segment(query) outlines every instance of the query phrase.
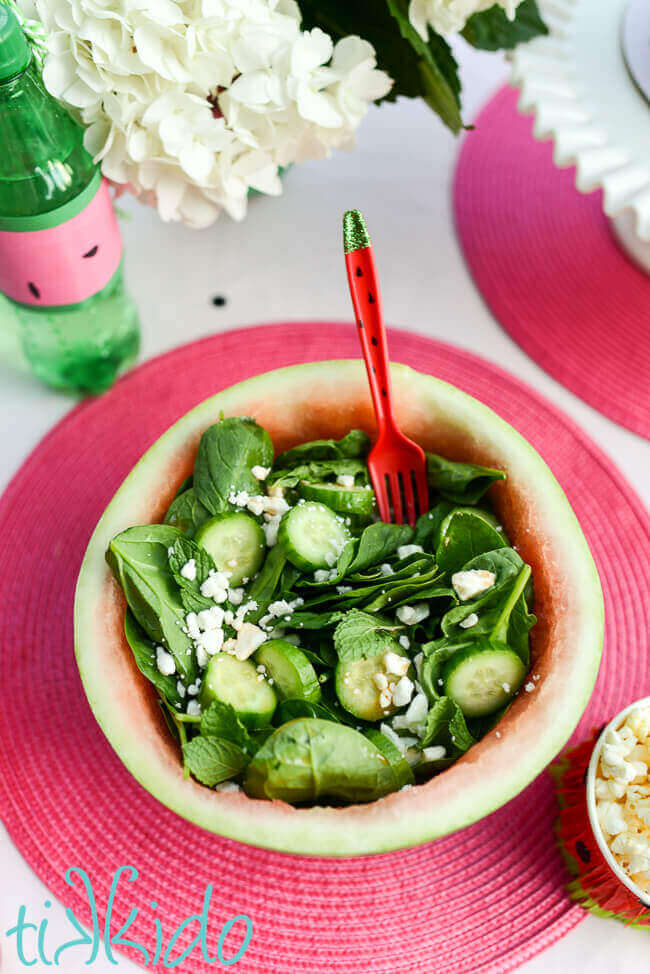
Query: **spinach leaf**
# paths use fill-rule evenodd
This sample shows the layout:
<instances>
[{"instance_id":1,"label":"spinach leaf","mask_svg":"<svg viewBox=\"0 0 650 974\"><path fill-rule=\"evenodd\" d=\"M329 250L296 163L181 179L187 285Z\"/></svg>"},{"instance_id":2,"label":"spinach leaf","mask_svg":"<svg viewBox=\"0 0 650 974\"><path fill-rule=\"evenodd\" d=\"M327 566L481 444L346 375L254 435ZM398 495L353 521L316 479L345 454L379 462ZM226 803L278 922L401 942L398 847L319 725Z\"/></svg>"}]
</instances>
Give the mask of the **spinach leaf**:
<instances>
[{"instance_id":1,"label":"spinach leaf","mask_svg":"<svg viewBox=\"0 0 650 974\"><path fill-rule=\"evenodd\" d=\"M440 531L440 540L437 548L436 557L437 562L442 571L450 574L459 570L468 562L480 554L507 546L507 540L502 532L498 531L496 520L486 513L474 508L455 508L442 524Z\"/></svg>"},{"instance_id":2,"label":"spinach leaf","mask_svg":"<svg viewBox=\"0 0 650 974\"><path fill-rule=\"evenodd\" d=\"M342 618L344 613L338 610L333 611L314 612L308 611L299 611L292 613L289 620L283 620L282 627L286 629L297 630L318 630L331 627L339 622Z\"/></svg>"},{"instance_id":3,"label":"spinach leaf","mask_svg":"<svg viewBox=\"0 0 650 974\"><path fill-rule=\"evenodd\" d=\"M341 662L351 662L383 654L391 650L401 654L401 648L391 634L401 629L400 625L376 615L371 615L352 608L338 624L333 636L334 646Z\"/></svg>"},{"instance_id":4,"label":"spinach leaf","mask_svg":"<svg viewBox=\"0 0 650 974\"><path fill-rule=\"evenodd\" d=\"M236 776L244 769L248 762L247 755L239 746L231 741L213 737L197 736L183 745L183 754L185 765L197 780L206 785L212 787L221 782Z\"/></svg>"},{"instance_id":5,"label":"spinach leaf","mask_svg":"<svg viewBox=\"0 0 650 974\"><path fill-rule=\"evenodd\" d=\"M276 459L274 465L276 469L295 467L312 461L354 459L366 457L370 448L370 437L364 432L356 429L351 431L338 441L332 439L318 440L301 444L279 455Z\"/></svg>"},{"instance_id":6,"label":"spinach leaf","mask_svg":"<svg viewBox=\"0 0 650 974\"><path fill-rule=\"evenodd\" d=\"M207 551L201 548L193 541L186 537L180 537L174 543L168 554L170 570L180 590L181 600L186 612L198 612L213 606L214 602L201 594L200 587L207 579L211 571L216 571L216 567L212 558ZM193 559L196 574L194 579L189 579L180 573L184 566Z\"/></svg>"},{"instance_id":7,"label":"spinach leaf","mask_svg":"<svg viewBox=\"0 0 650 974\"><path fill-rule=\"evenodd\" d=\"M443 633L449 633L472 613L479 614L479 620L485 610L501 602L524 566L524 562L513 548L502 548L484 553L472 559L463 566L463 570L485 570L493 572L495 576L495 582L490 588L473 598L459 604L450 609L443 619ZM525 590L529 601L532 594L532 589L528 581Z\"/></svg>"},{"instance_id":8,"label":"spinach leaf","mask_svg":"<svg viewBox=\"0 0 650 974\"><path fill-rule=\"evenodd\" d=\"M460 505L473 505L477 503L491 485L497 481L505 480L505 474L498 470L461 462L451 461L432 453L426 453L428 482L444 499Z\"/></svg>"},{"instance_id":9,"label":"spinach leaf","mask_svg":"<svg viewBox=\"0 0 650 974\"><path fill-rule=\"evenodd\" d=\"M106 556L107 561L123 591L127 602L136 619L149 638L161 645L173 656L178 674L188 683L194 682L196 674L196 662L191 642L183 631L186 613L168 561L168 551L182 535L179 530L169 525L154 524L147 526L127 528L111 541Z\"/></svg>"},{"instance_id":10,"label":"spinach leaf","mask_svg":"<svg viewBox=\"0 0 650 974\"><path fill-rule=\"evenodd\" d=\"M413 529L408 525L389 524L382 522L377 522L368 526L362 533L354 559L348 566L346 574L350 574L362 571L367 568L385 561L396 552L398 547L410 543L414 535Z\"/></svg>"},{"instance_id":11,"label":"spinach leaf","mask_svg":"<svg viewBox=\"0 0 650 974\"><path fill-rule=\"evenodd\" d=\"M439 534L441 525L447 516L453 510L454 505L447 501L440 501L432 508L419 517L416 523L414 543L418 544L423 547L425 551L435 553L439 541Z\"/></svg>"},{"instance_id":12,"label":"spinach leaf","mask_svg":"<svg viewBox=\"0 0 650 974\"><path fill-rule=\"evenodd\" d=\"M268 478L268 484L288 489L294 488L302 481L308 481L312 483L319 483L340 475L363 476L363 483L369 483L367 467L364 461L353 459L336 459L334 460L312 461L289 468L276 467Z\"/></svg>"},{"instance_id":13,"label":"spinach leaf","mask_svg":"<svg viewBox=\"0 0 650 974\"><path fill-rule=\"evenodd\" d=\"M268 433L251 418L243 417L231 417L222 420L207 429L201 438L194 470L194 490L198 499L212 515L221 514L230 508L229 497L232 492L243 490L257 495L260 490L259 482L250 471L254 465L270 467L273 460L273 445Z\"/></svg>"},{"instance_id":14,"label":"spinach leaf","mask_svg":"<svg viewBox=\"0 0 650 974\"><path fill-rule=\"evenodd\" d=\"M252 740L250 735L231 705L219 700L214 700L202 714L200 724L200 734L205 737L214 737L231 742L239 746L243 751L250 751Z\"/></svg>"},{"instance_id":15,"label":"spinach leaf","mask_svg":"<svg viewBox=\"0 0 650 974\"><path fill-rule=\"evenodd\" d=\"M350 723L349 719L344 721L336 711L323 702L315 702L292 698L281 701L274 717L274 721L278 727L290 720L302 717L314 717L333 721L339 723Z\"/></svg>"},{"instance_id":16,"label":"spinach leaf","mask_svg":"<svg viewBox=\"0 0 650 974\"><path fill-rule=\"evenodd\" d=\"M471 15L462 31L463 38L475 48L490 51L513 48L520 43L526 42L537 36L548 34L548 30L540 14L536 0L523 0L516 9L514 18L510 20L504 9L496 4L487 10Z\"/></svg>"},{"instance_id":17,"label":"spinach leaf","mask_svg":"<svg viewBox=\"0 0 650 974\"><path fill-rule=\"evenodd\" d=\"M176 496L169 508L165 517L165 523L175 526L189 537L193 537L199 527L210 517L210 513L198 499L192 486Z\"/></svg>"},{"instance_id":18,"label":"spinach leaf","mask_svg":"<svg viewBox=\"0 0 650 974\"><path fill-rule=\"evenodd\" d=\"M258 602L258 608L248 616L249 621L256 622L265 614L269 603L273 601L278 591L283 573L287 562L280 546L276 544L268 553L262 567L252 583L248 591L248 599Z\"/></svg>"},{"instance_id":19,"label":"spinach leaf","mask_svg":"<svg viewBox=\"0 0 650 974\"><path fill-rule=\"evenodd\" d=\"M448 697L443 696L435 701L427 716L424 734L420 747L424 748L437 745L445 747L447 753L445 757L456 757L468 750L476 742L469 731L463 714L459 706Z\"/></svg>"},{"instance_id":20,"label":"spinach leaf","mask_svg":"<svg viewBox=\"0 0 650 974\"><path fill-rule=\"evenodd\" d=\"M137 666L140 671L156 688L165 699L174 706L180 705L180 698L177 688L177 677L162 675L158 669L156 661L156 644L150 640L129 609L126 610L124 630L127 641L131 649Z\"/></svg>"}]
</instances>

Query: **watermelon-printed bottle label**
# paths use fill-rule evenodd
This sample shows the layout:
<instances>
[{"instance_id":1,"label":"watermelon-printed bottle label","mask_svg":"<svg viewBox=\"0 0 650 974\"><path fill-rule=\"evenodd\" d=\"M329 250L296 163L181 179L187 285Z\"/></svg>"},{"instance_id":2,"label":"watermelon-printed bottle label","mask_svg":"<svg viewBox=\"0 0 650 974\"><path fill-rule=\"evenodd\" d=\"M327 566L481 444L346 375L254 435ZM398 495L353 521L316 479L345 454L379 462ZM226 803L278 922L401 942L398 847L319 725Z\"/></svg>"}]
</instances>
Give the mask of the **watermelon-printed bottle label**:
<instances>
[{"instance_id":1,"label":"watermelon-printed bottle label","mask_svg":"<svg viewBox=\"0 0 650 974\"><path fill-rule=\"evenodd\" d=\"M90 199L75 213L75 200L39 217L1 221L4 229L0 229L0 291L15 301L28 305L48 307L77 304L102 290L118 269L122 254L122 241L107 183L98 179L99 184Z\"/></svg>"}]
</instances>

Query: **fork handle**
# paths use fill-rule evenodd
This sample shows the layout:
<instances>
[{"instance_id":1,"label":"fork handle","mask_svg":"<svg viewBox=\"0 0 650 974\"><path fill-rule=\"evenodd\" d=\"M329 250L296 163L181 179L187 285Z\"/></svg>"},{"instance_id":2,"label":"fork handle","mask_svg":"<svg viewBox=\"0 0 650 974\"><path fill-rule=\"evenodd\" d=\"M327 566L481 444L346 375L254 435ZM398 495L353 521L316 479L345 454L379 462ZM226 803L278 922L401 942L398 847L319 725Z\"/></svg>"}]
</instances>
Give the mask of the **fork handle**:
<instances>
[{"instance_id":1,"label":"fork handle","mask_svg":"<svg viewBox=\"0 0 650 974\"><path fill-rule=\"evenodd\" d=\"M359 337L365 362L380 436L395 427L395 419L392 404L392 393L386 333L382 310L381 298L372 247L368 246L345 253L347 274L353 306L356 317Z\"/></svg>"}]
</instances>

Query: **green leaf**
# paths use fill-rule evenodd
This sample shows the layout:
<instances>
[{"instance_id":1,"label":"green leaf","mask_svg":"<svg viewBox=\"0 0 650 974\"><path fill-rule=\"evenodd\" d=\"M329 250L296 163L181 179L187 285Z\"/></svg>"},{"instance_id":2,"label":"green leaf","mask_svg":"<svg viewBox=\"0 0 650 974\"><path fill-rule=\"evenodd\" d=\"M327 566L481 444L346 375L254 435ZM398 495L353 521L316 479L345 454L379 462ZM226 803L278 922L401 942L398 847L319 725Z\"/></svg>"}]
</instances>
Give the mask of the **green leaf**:
<instances>
[{"instance_id":1,"label":"green leaf","mask_svg":"<svg viewBox=\"0 0 650 974\"><path fill-rule=\"evenodd\" d=\"M118 535L111 541L106 556L107 561L123 591L128 604L138 622L150 639L163 646L174 658L178 673L186 683L193 683L196 675L196 663L191 641L183 631L186 612L180 596L180 591L169 568L168 551L182 535L178 529L168 525L155 524L147 526L129 528Z\"/></svg>"},{"instance_id":2,"label":"green leaf","mask_svg":"<svg viewBox=\"0 0 650 974\"><path fill-rule=\"evenodd\" d=\"M364 482L368 483L368 476L366 463L360 459L342 459L320 460L306 462L289 468L276 467L267 480L270 485L282 487L286 489L294 488L302 481L308 481L312 483L320 483L342 475L363 476Z\"/></svg>"},{"instance_id":3,"label":"green leaf","mask_svg":"<svg viewBox=\"0 0 650 974\"><path fill-rule=\"evenodd\" d=\"M134 657L137 666L140 671L156 688L169 703L175 706L180 703L180 698L177 688L177 676L165 676L158 670L156 660L156 644L150 640L129 609L127 609L125 616L125 635Z\"/></svg>"},{"instance_id":4,"label":"green leaf","mask_svg":"<svg viewBox=\"0 0 650 974\"><path fill-rule=\"evenodd\" d=\"M412 541L415 532L410 526L377 522L368 526L362 533L355 557L348 566L346 575L362 571L367 568L384 562L397 551L397 548Z\"/></svg>"},{"instance_id":5,"label":"green leaf","mask_svg":"<svg viewBox=\"0 0 650 974\"><path fill-rule=\"evenodd\" d=\"M455 63L448 46L442 39L430 33L428 43L421 39L408 20L408 0L355 0L354 4L347 0L300 0L304 30L319 26L336 40L352 35L360 36L373 45L377 55L378 66L393 79L393 87L385 99L393 101L399 96L414 98L422 97L455 133L462 127L459 109L458 93L460 89Z\"/></svg>"},{"instance_id":6,"label":"green leaf","mask_svg":"<svg viewBox=\"0 0 650 974\"><path fill-rule=\"evenodd\" d=\"M485 11L474 14L468 20L462 32L465 39L475 48L490 51L513 48L517 45L528 41L537 36L548 34L548 30L540 14L536 0L524 0L517 8L514 19L510 20L502 7L496 5Z\"/></svg>"},{"instance_id":7,"label":"green leaf","mask_svg":"<svg viewBox=\"0 0 650 974\"><path fill-rule=\"evenodd\" d=\"M440 532L441 536L436 555L437 562L441 570L448 574L458 571L468 562L480 554L507 546L507 539L503 533L497 530L497 523L494 518L482 511L474 508L456 508L442 523Z\"/></svg>"},{"instance_id":8,"label":"green leaf","mask_svg":"<svg viewBox=\"0 0 650 974\"><path fill-rule=\"evenodd\" d=\"M274 720L278 727L291 720L303 717L311 717L329 720L339 723L353 723L354 721L343 720L335 710L324 703L291 698L281 701L275 715Z\"/></svg>"},{"instance_id":9,"label":"green leaf","mask_svg":"<svg viewBox=\"0 0 650 974\"><path fill-rule=\"evenodd\" d=\"M419 56L418 66L422 85L422 97L444 122L456 135L463 127L460 111L460 95L461 87L458 74L458 67L450 48L444 39L429 29L428 41L424 41L410 22L408 11L410 4L409 0L387 0L388 8L398 25L401 34L411 47L414 55Z\"/></svg>"},{"instance_id":10,"label":"green leaf","mask_svg":"<svg viewBox=\"0 0 650 974\"><path fill-rule=\"evenodd\" d=\"M237 745L244 750L248 750L251 743L251 738L247 730L230 704L219 700L214 700L202 714L200 724L200 734L205 737L214 737L229 741Z\"/></svg>"},{"instance_id":11,"label":"green leaf","mask_svg":"<svg viewBox=\"0 0 650 974\"><path fill-rule=\"evenodd\" d=\"M230 509L229 497L233 491L243 490L253 494L260 493L260 484L250 471L254 465L270 467L273 461L273 445L268 433L251 418L243 417L231 417L222 420L207 429L201 437L194 472L194 490L198 499L212 515L220 514Z\"/></svg>"},{"instance_id":12,"label":"green leaf","mask_svg":"<svg viewBox=\"0 0 650 974\"><path fill-rule=\"evenodd\" d=\"M418 544L423 547L425 551L435 553L439 540L440 527L447 516L453 509L453 504L447 501L440 501L432 508L420 516L416 523L414 543Z\"/></svg>"},{"instance_id":13,"label":"green leaf","mask_svg":"<svg viewBox=\"0 0 650 974\"><path fill-rule=\"evenodd\" d=\"M273 601L278 590L286 563L286 559L280 546L276 544L268 553L262 567L250 587L248 594L249 599L258 602L258 607L254 613L250 614L249 621L257 621L265 614L268 604Z\"/></svg>"},{"instance_id":14,"label":"green leaf","mask_svg":"<svg viewBox=\"0 0 650 974\"><path fill-rule=\"evenodd\" d=\"M423 749L430 746L444 746L447 752L447 757L456 757L468 750L476 741L470 733L460 707L449 698L444 696L437 699L430 709L427 717L424 734L420 747Z\"/></svg>"},{"instance_id":15,"label":"green leaf","mask_svg":"<svg viewBox=\"0 0 650 974\"><path fill-rule=\"evenodd\" d=\"M456 461L451 461L432 453L427 453L427 472L429 484L445 499L459 505L473 505L477 503L492 484L498 481L505 480L505 474L498 470Z\"/></svg>"},{"instance_id":16,"label":"green leaf","mask_svg":"<svg viewBox=\"0 0 650 974\"><path fill-rule=\"evenodd\" d=\"M478 595L451 608L443 618L442 627L443 633L448 634L456 631L456 627L472 613L479 614L479 622L485 610L501 603L525 564L516 551L511 548L502 548L484 553L472 559L463 566L463 571L476 570L486 570L495 573L495 582L491 587ZM530 586L527 584L527 596L530 596Z\"/></svg>"},{"instance_id":17,"label":"green leaf","mask_svg":"<svg viewBox=\"0 0 650 974\"><path fill-rule=\"evenodd\" d=\"M289 468L317 461L366 458L370 448L370 438L366 433L360 430L352 430L340 440L328 439L313 441L301 444L279 455L276 459L274 465L275 469Z\"/></svg>"},{"instance_id":18,"label":"green leaf","mask_svg":"<svg viewBox=\"0 0 650 974\"><path fill-rule=\"evenodd\" d=\"M216 571L215 563L209 553L200 547L192 540L186 537L181 537L176 540L169 553L169 561L170 569L176 582L180 589L181 599L186 612L198 612L213 606L214 602L201 594L200 587L207 579L211 571ZM189 579L180 573L184 566L193 559L197 576L193 579Z\"/></svg>"},{"instance_id":19,"label":"green leaf","mask_svg":"<svg viewBox=\"0 0 650 974\"><path fill-rule=\"evenodd\" d=\"M245 768L248 762L247 756L241 748L230 741L212 737L197 736L183 745L183 755L186 766L195 778L205 785L212 787L221 782L236 776Z\"/></svg>"},{"instance_id":20,"label":"green leaf","mask_svg":"<svg viewBox=\"0 0 650 974\"><path fill-rule=\"evenodd\" d=\"M333 640L340 662L350 662L383 654L391 650L401 654L401 648L391 634L401 629L401 624L353 609L346 613L334 632Z\"/></svg>"},{"instance_id":21,"label":"green leaf","mask_svg":"<svg viewBox=\"0 0 650 974\"><path fill-rule=\"evenodd\" d=\"M199 527L210 517L210 513L199 501L193 488L191 487L176 496L169 508L165 517L165 522L176 527L189 537L193 537Z\"/></svg>"}]
</instances>

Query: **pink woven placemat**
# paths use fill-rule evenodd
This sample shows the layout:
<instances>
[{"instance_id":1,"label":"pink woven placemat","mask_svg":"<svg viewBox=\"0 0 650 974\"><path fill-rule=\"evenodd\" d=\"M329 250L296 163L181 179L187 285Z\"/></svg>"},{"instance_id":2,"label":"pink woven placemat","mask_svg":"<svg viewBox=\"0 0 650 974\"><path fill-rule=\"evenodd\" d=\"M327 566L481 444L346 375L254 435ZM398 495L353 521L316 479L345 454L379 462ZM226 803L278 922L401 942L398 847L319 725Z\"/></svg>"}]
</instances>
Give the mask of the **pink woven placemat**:
<instances>
[{"instance_id":1,"label":"pink woven placemat","mask_svg":"<svg viewBox=\"0 0 650 974\"><path fill-rule=\"evenodd\" d=\"M536 141L532 135L533 119L517 114L517 92L505 87L482 110L473 129L464 139L455 177L455 214L461 245L477 286L498 321L524 351L559 382L609 418L648 439L650 434L650 279L626 257L615 242L602 209L601 191L584 196L574 188L574 169L560 170L553 165L553 143Z\"/></svg>"},{"instance_id":2,"label":"pink woven placemat","mask_svg":"<svg viewBox=\"0 0 650 974\"><path fill-rule=\"evenodd\" d=\"M507 972L548 946L579 922L583 914L564 894L565 875L553 841L554 800L549 776L543 775L517 799L473 828L420 848L361 860L301 859L251 848L204 833L159 805L126 772L96 725L84 697L73 658L72 605L75 582L85 546L105 505L138 458L171 423L201 399L253 373L301 361L358 356L357 337L349 324L280 324L230 332L173 351L133 371L102 398L81 404L37 446L0 501L0 530L4 555L0 583L0 664L4 691L0 717L0 799L4 820L18 848L47 886L84 921L90 920L85 895L62 881L66 868L81 865L91 877L102 919L113 873L120 864L134 864L141 875L115 901L112 930L117 930L133 905L142 909L127 936L154 947L151 900L156 899L166 938L181 920L200 909L206 883L214 883L210 933L212 948L224 920L247 912L254 922L254 938L236 969L249 974L418 974L480 971ZM391 333L391 357L453 382L490 405L531 440L560 478L585 529L601 573L607 604L607 646L598 688L580 727L581 734L650 689L648 622L650 545L650 522L639 501L606 457L563 415L517 380L475 356L403 331ZM198 948L181 970L205 973L216 968L203 962ZM85 953L68 957L69 970L80 970Z\"/></svg>"}]
</instances>

